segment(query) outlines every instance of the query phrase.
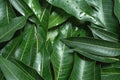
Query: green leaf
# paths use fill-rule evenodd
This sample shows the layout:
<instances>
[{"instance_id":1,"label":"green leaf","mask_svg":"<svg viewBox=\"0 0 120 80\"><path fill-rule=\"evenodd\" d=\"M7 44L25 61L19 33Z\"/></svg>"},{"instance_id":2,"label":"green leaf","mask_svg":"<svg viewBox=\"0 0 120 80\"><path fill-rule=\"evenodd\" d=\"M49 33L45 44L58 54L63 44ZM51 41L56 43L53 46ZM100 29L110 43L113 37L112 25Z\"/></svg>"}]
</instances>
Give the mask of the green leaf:
<instances>
[{"instance_id":1,"label":"green leaf","mask_svg":"<svg viewBox=\"0 0 120 80\"><path fill-rule=\"evenodd\" d=\"M66 21L66 20L71 16L62 10L57 9L51 13L49 21L49 28L48 26L49 29L59 25Z\"/></svg>"},{"instance_id":2,"label":"green leaf","mask_svg":"<svg viewBox=\"0 0 120 80\"><path fill-rule=\"evenodd\" d=\"M85 21L89 21L96 22L96 21L93 16L94 14L94 9L93 11L92 7L89 6L85 0L46 0L53 5L58 7L64 10L68 13L76 17L77 19Z\"/></svg>"},{"instance_id":3,"label":"green leaf","mask_svg":"<svg viewBox=\"0 0 120 80\"><path fill-rule=\"evenodd\" d=\"M7 59L8 59L12 58L10 57L14 55L16 49L21 41L21 36L20 36L18 37L17 37L9 42L1 51L0 54L2 54L3 57Z\"/></svg>"},{"instance_id":4,"label":"green leaf","mask_svg":"<svg viewBox=\"0 0 120 80\"><path fill-rule=\"evenodd\" d=\"M63 42L70 47L74 48L75 49L84 50L89 52L95 55L104 56L104 57L107 56L112 56L110 57L115 56L119 56L120 55L120 51L119 47L120 49L120 44L118 43L108 41L96 39L81 37L76 38L78 37L71 37L73 38L64 39Z\"/></svg>"},{"instance_id":5,"label":"green leaf","mask_svg":"<svg viewBox=\"0 0 120 80\"><path fill-rule=\"evenodd\" d=\"M24 16L28 16L27 17L33 14L32 11L23 0L9 0L9 1L16 10Z\"/></svg>"},{"instance_id":6,"label":"green leaf","mask_svg":"<svg viewBox=\"0 0 120 80\"><path fill-rule=\"evenodd\" d=\"M32 47L35 41L35 35L34 37L35 33L34 26L35 28L35 26L28 23L25 27L24 33L23 36L24 36L21 43L18 47L15 52L15 57L21 61L28 65L30 65L31 61L32 54L33 54L31 50L32 50Z\"/></svg>"},{"instance_id":7,"label":"green leaf","mask_svg":"<svg viewBox=\"0 0 120 80\"><path fill-rule=\"evenodd\" d=\"M104 40L115 42L118 42L119 40L119 36L116 34L106 30L98 27L99 26L93 25L92 25L88 28L90 28L93 34Z\"/></svg>"},{"instance_id":8,"label":"green leaf","mask_svg":"<svg viewBox=\"0 0 120 80\"><path fill-rule=\"evenodd\" d=\"M88 58L92 59L96 61L108 63L114 63L112 62L120 61L118 58L110 57L105 57L94 55L93 54L89 52L84 50L75 49L73 50L84 56Z\"/></svg>"},{"instance_id":9,"label":"green leaf","mask_svg":"<svg viewBox=\"0 0 120 80\"><path fill-rule=\"evenodd\" d=\"M69 80L96 80L94 79L95 75L94 77L95 72L94 74L95 66L95 62L82 56L80 56L76 54L75 53L74 60L74 64L72 72Z\"/></svg>"},{"instance_id":10,"label":"green leaf","mask_svg":"<svg viewBox=\"0 0 120 80\"><path fill-rule=\"evenodd\" d=\"M68 79L70 75L73 63L73 55L69 53L71 53L74 51L71 50L60 41L62 38L65 38L73 36L77 36L77 35L73 33L77 31L77 30L71 27L73 26L69 23L67 23L61 26L60 27L58 30L58 34L53 42L53 52L51 56L52 63L55 75L55 80L68 80Z\"/></svg>"},{"instance_id":11,"label":"green leaf","mask_svg":"<svg viewBox=\"0 0 120 80\"><path fill-rule=\"evenodd\" d=\"M35 80L43 80L41 76L32 68L26 65L20 61L16 59L12 59L12 62L18 67L22 70L25 71L23 72L35 78Z\"/></svg>"},{"instance_id":12,"label":"green leaf","mask_svg":"<svg viewBox=\"0 0 120 80\"><path fill-rule=\"evenodd\" d=\"M35 53L35 59L33 63L34 63L33 66L34 69L46 80L52 80L51 70L50 65L50 53L48 52L47 51L46 47L47 43L46 39L47 40L48 25L49 18L51 9L50 5L45 5L43 9L42 10L41 16L42 16L40 19L40 25L37 25L35 29L35 42L36 40L35 45L35 50L34 55Z\"/></svg>"},{"instance_id":13,"label":"green leaf","mask_svg":"<svg viewBox=\"0 0 120 80\"><path fill-rule=\"evenodd\" d=\"M41 7L39 1L40 0L24 0L24 1L30 8L36 16L39 20L41 16Z\"/></svg>"},{"instance_id":14,"label":"green leaf","mask_svg":"<svg viewBox=\"0 0 120 80\"><path fill-rule=\"evenodd\" d=\"M0 0L0 22L1 20L0 24L2 24L3 24L3 21L7 23L9 23L12 18L14 18L15 14L12 8L11 9L11 5L6 1L8 0ZM2 23L1 23L1 22L2 22Z\"/></svg>"},{"instance_id":15,"label":"green leaf","mask_svg":"<svg viewBox=\"0 0 120 80\"><path fill-rule=\"evenodd\" d=\"M23 27L24 27L24 26L26 22L26 17L18 17L13 19L12 19L9 24L3 25L1 23L0 30L0 42L3 42L11 39L15 32Z\"/></svg>"},{"instance_id":16,"label":"green leaf","mask_svg":"<svg viewBox=\"0 0 120 80\"><path fill-rule=\"evenodd\" d=\"M2 71L3 72L6 79L7 80L37 80L27 72L22 70L17 66L11 62L7 60L0 56L0 67Z\"/></svg>"},{"instance_id":17,"label":"green leaf","mask_svg":"<svg viewBox=\"0 0 120 80\"><path fill-rule=\"evenodd\" d=\"M119 10L120 12L120 1L118 0L114 0L114 12L117 17L120 23L120 15L118 14L120 14Z\"/></svg>"},{"instance_id":18,"label":"green leaf","mask_svg":"<svg viewBox=\"0 0 120 80\"><path fill-rule=\"evenodd\" d=\"M99 20L96 20L102 23L99 25L103 27L109 31L116 33L117 33L119 28L119 24L115 16L114 17L114 12L113 8L114 8L113 0L87 0L85 1L92 2L94 5L93 6L96 10L95 14L97 15L93 15ZM119 0L114 0L117 1Z\"/></svg>"},{"instance_id":19,"label":"green leaf","mask_svg":"<svg viewBox=\"0 0 120 80\"><path fill-rule=\"evenodd\" d=\"M102 69L101 78L101 80L120 80L120 68L104 68L106 69Z\"/></svg>"}]
</instances>

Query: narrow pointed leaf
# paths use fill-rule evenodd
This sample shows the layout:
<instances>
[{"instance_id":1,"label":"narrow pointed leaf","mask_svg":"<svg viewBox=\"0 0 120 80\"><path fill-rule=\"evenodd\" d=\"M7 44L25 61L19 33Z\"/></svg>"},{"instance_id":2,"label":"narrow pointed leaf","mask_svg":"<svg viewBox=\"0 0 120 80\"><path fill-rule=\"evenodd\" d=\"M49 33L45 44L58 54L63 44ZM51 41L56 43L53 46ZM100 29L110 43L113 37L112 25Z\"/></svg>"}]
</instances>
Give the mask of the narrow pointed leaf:
<instances>
[{"instance_id":1,"label":"narrow pointed leaf","mask_svg":"<svg viewBox=\"0 0 120 80\"><path fill-rule=\"evenodd\" d=\"M84 56L88 58L92 59L96 61L108 63L112 63L118 61L120 61L118 58L110 57L105 57L94 55L91 53L87 51L76 49L73 50Z\"/></svg>"},{"instance_id":2,"label":"narrow pointed leaf","mask_svg":"<svg viewBox=\"0 0 120 80\"><path fill-rule=\"evenodd\" d=\"M119 47L120 49L120 44L118 43L108 41L96 39L81 37L77 37L79 38L75 37L77 38L74 37L70 38L63 40L64 43L70 47L74 48L75 50L76 48L81 50L85 50L93 54L101 56L119 56L120 55L120 51Z\"/></svg>"},{"instance_id":3,"label":"narrow pointed leaf","mask_svg":"<svg viewBox=\"0 0 120 80\"><path fill-rule=\"evenodd\" d=\"M94 34L100 38L104 40L115 42L118 42L119 40L119 36L116 34L111 32L98 27L94 25L90 25L92 26L88 27L92 30L93 34Z\"/></svg>"},{"instance_id":4,"label":"narrow pointed leaf","mask_svg":"<svg viewBox=\"0 0 120 80\"><path fill-rule=\"evenodd\" d=\"M11 20L10 23L5 25L1 25L0 30L0 42L3 42L11 39L15 32L23 27L24 27L24 26L26 22L26 17L18 17L13 19L12 18L12 22Z\"/></svg>"},{"instance_id":5,"label":"narrow pointed leaf","mask_svg":"<svg viewBox=\"0 0 120 80\"><path fill-rule=\"evenodd\" d=\"M17 49L16 48L15 56L16 58L28 65L30 65L32 54L32 53L31 49L34 42L34 36L35 32L34 27L36 26L29 24L28 23L25 27L24 34L23 33L24 36L21 43Z\"/></svg>"}]
</instances>

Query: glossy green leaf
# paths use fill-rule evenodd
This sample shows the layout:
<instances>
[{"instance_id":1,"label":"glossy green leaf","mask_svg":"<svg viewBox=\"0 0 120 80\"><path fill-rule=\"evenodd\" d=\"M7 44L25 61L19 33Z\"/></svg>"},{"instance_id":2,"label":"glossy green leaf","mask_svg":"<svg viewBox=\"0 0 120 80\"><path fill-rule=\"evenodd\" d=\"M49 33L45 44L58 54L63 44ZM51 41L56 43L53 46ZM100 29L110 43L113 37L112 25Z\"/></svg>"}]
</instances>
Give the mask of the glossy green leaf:
<instances>
[{"instance_id":1,"label":"glossy green leaf","mask_svg":"<svg viewBox=\"0 0 120 80\"><path fill-rule=\"evenodd\" d=\"M14 55L16 49L21 41L21 36L18 37L12 40L1 50L0 55L1 53L3 57L7 59L8 59L12 58L10 57Z\"/></svg>"},{"instance_id":2,"label":"glossy green leaf","mask_svg":"<svg viewBox=\"0 0 120 80\"><path fill-rule=\"evenodd\" d=\"M98 27L99 26L93 25L92 25L88 28L90 28L93 34L104 40L115 42L118 42L119 40L119 36L116 34L106 30Z\"/></svg>"},{"instance_id":3,"label":"glossy green leaf","mask_svg":"<svg viewBox=\"0 0 120 80\"><path fill-rule=\"evenodd\" d=\"M1 20L0 24L4 24L3 23L2 20L3 21L7 23L9 23L12 18L14 18L15 14L13 11L13 8L12 10L11 5L6 1L8 0L0 0L0 22ZM1 23L1 22L2 22L2 23Z\"/></svg>"},{"instance_id":4,"label":"glossy green leaf","mask_svg":"<svg viewBox=\"0 0 120 80\"><path fill-rule=\"evenodd\" d=\"M118 61L120 61L118 58L110 57L105 57L94 55L91 53L87 51L78 49L75 49L73 50L84 56L88 58L92 59L96 61L108 63L112 63Z\"/></svg>"},{"instance_id":5,"label":"glossy green leaf","mask_svg":"<svg viewBox=\"0 0 120 80\"><path fill-rule=\"evenodd\" d=\"M0 42L3 42L11 39L15 32L23 27L24 27L24 26L26 22L26 17L15 17L17 18L12 19L9 24L3 25L1 23L0 32Z\"/></svg>"},{"instance_id":6,"label":"glossy green leaf","mask_svg":"<svg viewBox=\"0 0 120 80\"><path fill-rule=\"evenodd\" d=\"M9 1L16 10L24 16L30 16L32 13L32 11L23 0L9 0Z\"/></svg>"},{"instance_id":7,"label":"glossy green leaf","mask_svg":"<svg viewBox=\"0 0 120 80\"><path fill-rule=\"evenodd\" d=\"M28 74L33 77L36 79L34 80L43 80L41 76L32 68L26 65L20 61L15 59L12 59L12 62L18 67L22 70L24 71L24 73Z\"/></svg>"},{"instance_id":8,"label":"glossy green leaf","mask_svg":"<svg viewBox=\"0 0 120 80\"><path fill-rule=\"evenodd\" d=\"M40 19L41 15L41 11L42 13L41 8L39 1L40 0L23 0L31 9L38 19Z\"/></svg>"},{"instance_id":9,"label":"glossy green leaf","mask_svg":"<svg viewBox=\"0 0 120 80\"><path fill-rule=\"evenodd\" d=\"M77 19L85 21L91 21L96 23L96 21L93 16L94 15L94 11L91 6L89 6L87 2L84 0L46 0L53 5L58 7L64 10L68 13L76 17Z\"/></svg>"},{"instance_id":10,"label":"glossy green leaf","mask_svg":"<svg viewBox=\"0 0 120 80\"><path fill-rule=\"evenodd\" d=\"M101 80L120 80L120 68L105 68L107 69L102 69L101 78Z\"/></svg>"},{"instance_id":11,"label":"glossy green leaf","mask_svg":"<svg viewBox=\"0 0 120 80\"><path fill-rule=\"evenodd\" d=\"M32 76L28 73L29 72L24 71L11 62L7 60L0 56L0 67L5 76L6 80L37 80Z\"/></svg>"},{"instance_id":12,"label":"glossy green leaf","mask_svg":"<svg viewBox=\"0 0 120 80\"><path fill-rule=\"evenodd\" d=\"M95 72L94 74L95 66L95 62L91 60L87 59L84 57L78 56L80 55L75 54L74 59L74 64L72 72L69 80L96 80L94 79L95 75L94 77Z\"/></svg>"},{"instance_id":13,"label":"glossy green leaf","mask_svg":"<svg viewBox=\"0 0 120 80\"><path fill-rule=\"evenodd\" d=\"M41 24L36 26L35 31L35 42L36 40L35 45L35 50L34 55L35 53L35 58L34 62L33 67L43 78L43 79L48 80L52 80L51 70L50 65L50 54L48 51L47 53L46 44L47 46L46 42L47 38L48 24L49 18L51 7L48 5L46 5L42 10L41 16L43 17L40 18L40 22Z\"/></svg>"},{"instance_id":14,"label":"glossy green leaf","mask_svg":"<svg viewBox=\"0 0 120 80\"><path fill-rule=\"evenodd\" d=\"M113 0L85 0L89 3L90 2L91 3L92 1L93 5L92 6L96 9L96 13L95 14L97 15L95 15L99 22L101 22L100 26L101 26L108 30L109 31L116 33L118 32L119 26L118 28L119 24L115 16L114 17L114 12L113 8L114 8Z\"/></svg>"},{"instance_id":15,"label":"glossy green leaf","mask_svg":"<svg viewBox=\"0 0 120 80\"><path fill-rule=\"evenodd\" d=\"M69 54L72 53L73 51L69 49L69 48L64 45L66 44L63 44L60 40L63 38L65 38L73 36L77 36L77 35L73 33L76 31L77 31L77 29L75 30L70 23L67 23L63 25L59 28L58 33L58 34L55 39L53 43L53 52L51 56L52 63L55 75L55 80L68 80L70 75L73 63L73 54Z\"/></svg>"},{"instance_id":16,"label":"glossy green leaf","mask_svg":"<svg viewBox=\"0 0 120 80\"><path fill-rule=\"evenodd\" d=\"M120 9L120 1L118 0L114 0L114 6L115 4L114 8L114 12L117 17L119 20L120 23L120 14L119 16L120 12L119 13Z\"/></svg>"},{"instance_id":17,"label":"glossy green leaf","mask_svg":"<svg viewBox=\"0 0 120 80\"><path fill-rule=\"evenodd\" d=\"M85 50L93 54L101 56L119 56L120 54L120 50L119 47L120 49L120 44L118 43L108 41L96 39L81 37L76 38L78 37L74 38L76 37L71 37L73 38L64 39L63 42L70 47L75 48L73 49Z\"/></svg>"},{"instance_id":18,"label":"glossy green leaf","mask_svg":"<svg viewBox=\"0 0 120 80\"><path fill-rule=\"evenodd\" d=\"M50 16L49 23L48 29L49 27L49 29L59 25L66 21L66 20L71 16L62 10L57 9L57 10L52 12Z\"/></svg>"},{"instance_id":19,"label":"glossy green leaf","mask_svg":"<svg viewBox=\"0 0 120 80\"><path fill-rule=\"evenodd\" d=\"M31 49L34 42L35 42L34 38L36 38L34 36L35 32L34 27L36 26L29 24L28 23L25 27L24 33L23 36L24 36L21 43L18 47L15 52L15 57L21 61L28 65L30 65L31 61L32 53Z\"/></svg>"}]
</instances>

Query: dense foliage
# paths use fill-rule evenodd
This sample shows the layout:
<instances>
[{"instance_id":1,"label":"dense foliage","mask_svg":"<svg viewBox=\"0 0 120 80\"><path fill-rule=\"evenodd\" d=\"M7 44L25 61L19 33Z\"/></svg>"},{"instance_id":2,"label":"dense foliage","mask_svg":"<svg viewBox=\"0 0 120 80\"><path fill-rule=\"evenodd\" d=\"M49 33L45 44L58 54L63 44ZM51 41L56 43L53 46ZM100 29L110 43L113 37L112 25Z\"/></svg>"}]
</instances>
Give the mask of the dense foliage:
<instances>
[{"instance_id":1,"label":"dense foliage","mask_svg":"<svg viewBox=\"0 0 120 80\"><path fill-rule=\"evenodd\" d=\"M120 80L120 42L119 44L120 38L120 29L119 25L120 21L120 0L0 0L0 80Z\"/></svg>"}]
</instances>

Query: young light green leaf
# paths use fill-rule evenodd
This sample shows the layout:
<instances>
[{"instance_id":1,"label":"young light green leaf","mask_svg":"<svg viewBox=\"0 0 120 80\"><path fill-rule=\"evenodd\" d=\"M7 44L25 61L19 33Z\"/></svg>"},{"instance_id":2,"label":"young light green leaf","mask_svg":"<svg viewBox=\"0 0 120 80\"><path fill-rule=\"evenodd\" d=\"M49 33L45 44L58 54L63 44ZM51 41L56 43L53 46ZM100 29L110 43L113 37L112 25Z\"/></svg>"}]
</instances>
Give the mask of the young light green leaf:
<instances>
[{"instance_id":1,"label":"young light green leaf","mask_svg":"<svg viewBox=\"0 0 120 80\"><path fill-rule=\"evenodd\" d=\"M73 38L64 39L63 42L70 47L73 47L71 48L82 50L87 51L95 55L104 56L104 57L107 56L113 56L111 57L115 56L119 56L120 54L120 44L118 43L108 41L96 39L81 37L71 37Z\"/></svg>"},{"instance_id":2,"label":"young light green leaf","mask_svg":"<svg viewBox=\"0 0 120 80\"><path fill-rule=\"evenodd\" d=\"M11 19L13 20L9 22L11 23L4 25L0 24L1 25L0 30L0 42L3 42L11 39L15 32L23 27L24 27L24 26L26 22L26 17L18 17L13 19Z\"/></svg>"}]
</instances>

